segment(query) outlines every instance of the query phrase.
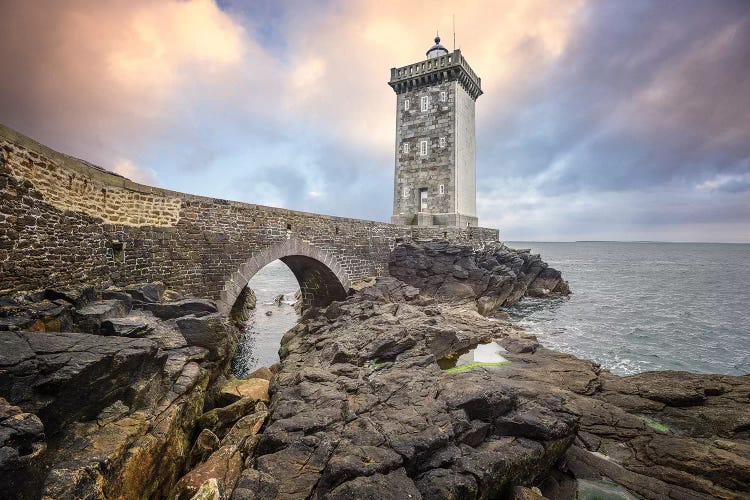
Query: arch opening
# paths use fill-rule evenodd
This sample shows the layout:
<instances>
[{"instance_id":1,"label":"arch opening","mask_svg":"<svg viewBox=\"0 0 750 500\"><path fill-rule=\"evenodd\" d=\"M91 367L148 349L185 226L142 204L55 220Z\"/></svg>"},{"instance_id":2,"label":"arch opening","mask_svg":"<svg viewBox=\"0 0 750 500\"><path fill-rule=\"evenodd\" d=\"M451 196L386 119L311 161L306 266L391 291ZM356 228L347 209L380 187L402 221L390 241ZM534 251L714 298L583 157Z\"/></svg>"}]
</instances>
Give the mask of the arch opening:
<instances>
[{"instance_id":1,"label":"arch opening","mask_svg":"<svg viewBox=\"0 0 750 500\"><path fill-rule=\"evenodd\" d=\"M299 310L297 301L300 297L300 288L296 277L281 260L276 260L265 266L254 275L238 299L232 312L232 318L240 327L242 333L232 361L232 373L239 378L245 378L260 367L270 367L279 361L279 348L281 339L285 333L299 322Z\"/></svg>"},{"instance_id":2,"label":"arch opening","mask_svg":"<svg viewBox=\"0 0 750 500\"><path fill-rule=\"evenodd\" d=\"M275 260L280 260L290 269L296 278L300 287L303 310L312 307L325 307L333 301L345 299L350 285L346 274L333 256L309 244L293 238L289 238L283 242L269 247L254 255L227 279L217 302L220 310L229 315L239 300L243 300L243 294L251 278L261 269Z\"/></svg>"},{"instance_id":3,"label":"arch opening","mask_svg":"<svg viewBox=\"0 0 750 500\"><path fill-rule=\"evenodd\" d=\"M333 271L320 261L303 255L292 255L278 259L288 266L297 279L300 287L303 310L310 307L324 307L334 301L346 299L347 291Z\"/></svg>"}]
</instances>

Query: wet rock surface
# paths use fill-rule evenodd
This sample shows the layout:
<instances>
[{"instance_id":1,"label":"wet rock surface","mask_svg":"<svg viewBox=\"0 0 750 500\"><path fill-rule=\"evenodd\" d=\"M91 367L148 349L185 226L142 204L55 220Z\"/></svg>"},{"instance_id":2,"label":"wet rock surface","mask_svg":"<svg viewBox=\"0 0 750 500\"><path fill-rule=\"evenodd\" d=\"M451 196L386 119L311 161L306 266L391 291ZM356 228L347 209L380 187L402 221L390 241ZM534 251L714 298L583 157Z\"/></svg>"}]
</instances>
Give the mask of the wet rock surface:
<instances>
[{"instance_id":1,"label":"wet rock surface","mask_svg":"<svg viewBox=\"0 0 750 500\"><path fill-rule=\"evenodd\" d=\"M525 296L543 297L568 295L570 291L560 272L548 266L538 254L532 254L527 250L514 250L500 243L487 245L481 250L453 245L446 242L425 242L421 243L407 243L397 246L392 253L389 264L390 275L419 289L423 295L436 297L444 301L457 302L474 302L480 313L492 315L500 306L510 306Z\"/></svg>"},{"instance_id":2,"label":"wet rock surface","mask_svg":"<svg viewBox=\"0 0 750 500\"><path fill-rule=\"evenodd\" d=\"M240 333L224 318L213 319L199 336L185 336L177 323L185 315L209 313L213 306L211 301L186 299L163 305L173 319L161 319L142 306L158 307L164 286L158 283L102 291L51 289L26 297L0 300L0 313L5 325L18 325L0 333L0 497L9 498L142 498L167 496L183 472L195 434L196 422L213 400L212 395L228 374L229 361ZM195 462L210 457L196 452ZM207 335L212 339L209 346L203 341Z\"/></svg>"},{"instance_id":3,"label":"wet rock surface","mask_svg":"<svg viewBox=\"0 0 750 500\"><path fill-rule=\"evenodd\" d=\"M263 474L268 490L253 482L253 498L409 498L513 498L570 498L607 492L619 498L747 498L750 491L750 453L749 442L750 378L660 371L621 378L601 369L597 364L543 348L535 339L507 321L480 316L471 306L437 302L393 278L383 278L374 286L318 312L307 312L302 323L283 338L281 368L271 386L270 416L257 448L252 477ZM494 367L478 367L458 374L441 371L435 362L442 356L492 338L505 348L510 364Z\"/></svg>"},{"instance_id":4,"label":"wet rock surface","mask_svg":"<svg viewBox=\"0 0 750 500\"><path fill-rule=\"evenodd\" d=\"M0 397L0 491L9 492L17 492L24 489L26 480L35 474L33 467L34 463L42 452L46 449L44 426L37 416L31 413L25 412L19 407L11 405L4 399Z\"/></svg>"},{"instance_id":5,"label":"wet rock surface","mask_svg":"<svg viewBox=\"0 0 750 500\"><path fill-rule=\"evenodd\" d=\"M450 375L439 369L436 359L484 340L507 335L508 324L485 318L469 308L437 306L417 290L391 277L343 302L333 304L319 314L308 318L283 338L281 368L273 383L269 422L261 436L254 468L274 479L280 498L351 498L355 496L393 498L469 498L494 498L514 485L533 482L563 456L575 437L578 418L565 407L565 397L554 393L539 398L540 387L535 381L509 381L500 367Z\"/></svg>"},{"instance_id":6,"label":"wet rock surface","mask_svg":"<svg viewBox=\"0 0 750 500\"><path fill-rule=\"evenodd\" d=\"M535 256L495 246L480 253L436 243L394 251L392 271L410 282L387 276L324 309L306 309L299 324L282 338L279 365L256 370L248 379L236 380L227 371L239 334L230 319L217 314L213 303L167 292L158 284L104 290L48 290L24 299L0 299L0 449L0 496L10 498L161 498L264 499L279 498L572 499L607 495L612 498L739 499L750 495L750 378L660 371L619 378L591 362L548 350L502 315L485 316L497 304L514 302L524 295L545 296L567 293L567 284ZM437 361L491 340L500 345L509 363L455 371L441 370Z\"/></svg>"}]
</instances>

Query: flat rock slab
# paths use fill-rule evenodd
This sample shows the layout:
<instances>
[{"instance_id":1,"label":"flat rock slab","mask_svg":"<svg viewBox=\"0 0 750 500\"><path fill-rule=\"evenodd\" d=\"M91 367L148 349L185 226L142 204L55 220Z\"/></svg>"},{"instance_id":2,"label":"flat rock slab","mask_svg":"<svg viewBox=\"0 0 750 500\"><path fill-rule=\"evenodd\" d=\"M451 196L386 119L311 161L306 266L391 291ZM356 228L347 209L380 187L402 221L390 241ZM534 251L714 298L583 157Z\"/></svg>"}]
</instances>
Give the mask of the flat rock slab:
<instances>
[{"instance_id":1,"label":"flat rock slab","mask_svg":"<svg viewBox=\"0 0 750 500\"><path fill-rule=\"evenodd\" d=\"M198 299L191 298L171 302L142 304L140 307L150 311L157 317L164 320L169 319L173 319L189 315L200 316L219 312L214 301L203 299Z\"/></svg>"}]
</instances>

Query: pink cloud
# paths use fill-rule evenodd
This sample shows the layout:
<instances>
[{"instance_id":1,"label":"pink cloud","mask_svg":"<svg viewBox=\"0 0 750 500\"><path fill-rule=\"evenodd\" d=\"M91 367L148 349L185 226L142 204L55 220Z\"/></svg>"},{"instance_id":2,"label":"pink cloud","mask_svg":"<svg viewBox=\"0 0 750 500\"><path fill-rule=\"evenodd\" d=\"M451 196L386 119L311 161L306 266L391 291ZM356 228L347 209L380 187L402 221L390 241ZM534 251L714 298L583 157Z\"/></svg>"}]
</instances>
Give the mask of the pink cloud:
<instances>
[{"instance_id":1,"label":"pink cloud","mask_svg":"<svg viewBox=\"0 0 750 500\"><path fill-rule=\"evenodd\" d=\"M566 47L581 1L529 0L498 5L488 0L461 7L449 1L431 2L428 11L424 6L393 1L342 2L327 9L305 4L290 9L279 34L289 48L288 54L273 56L257 39L252 27L259 23L222 11L213 0L165 1L136 0L45 2L9 1L1 28L0 61L8 71L0 83L0 108L7 123L48 144L105 165L118 157L131 157L132 150L163 136L192 134L203 125L193 117L211 112L232 114L252 121L295 126L302 124L351 145L373 151L390 151L393 135L393 93L386 85L390 67L421 60L437 27L450 47L451 14L456 14L459 45L482 78L486 93L478 109L487 113L501 105L513 87L524 87L524 79L547 59L557 57ZM535 57L528 61L529 46Z\"/></svg>"}]
</instances>

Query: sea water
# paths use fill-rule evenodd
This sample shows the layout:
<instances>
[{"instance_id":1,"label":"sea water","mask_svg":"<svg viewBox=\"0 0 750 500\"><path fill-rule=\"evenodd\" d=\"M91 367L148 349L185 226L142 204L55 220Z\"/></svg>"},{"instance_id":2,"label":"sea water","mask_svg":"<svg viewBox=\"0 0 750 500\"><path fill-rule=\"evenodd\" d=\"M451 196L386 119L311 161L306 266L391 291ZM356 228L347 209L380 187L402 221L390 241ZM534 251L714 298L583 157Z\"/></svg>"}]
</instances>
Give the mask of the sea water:
<instances>
[{"instance_id":1,"label":"sea water","mask_svg":"<svg viewBox=\"0 0 750 500\"><path fill-rule=\"evenodd\" d=\"M276 260L266 266L253 276L248 285L256 295L256 306L244 328L232 366L233 373L240 378L246 377L256 369L262 367L269 367L280 360L278 353L282 336L298 322L298 315L294 308L295 294L299 287L297 280L291 271L283 262ZM278 305L273 300L278 296L283 294L283 300Z\"/></svg>"},{"instance_id":2,"label":"sea water","mask_svg":"<svg viewBox=\"0 0 750 500\"><path fill-rule=\"evenodd\" d=\"M627 374L655 370L683 370L692 372L743 375L750 373L750 245L734 244L583 242L566 243L506 242L513 248L529 248L562 273L573 293L569 298L551 299L525 299L508 310L512 317L533 334L547 347L599 362L604 367L618 374Z\"/></svg>"},{"instance_id":3,"label":"sea water","mask_svg":"<svg viewBox=\"0 0 750 500\"><path fill-rule=\"evenodd\" d=\"M524 299L508 310L512 318L538 337L544 346L598 362L604 367L618 374L629 374L652 370L684 370L693 372L744 375L750 373L750 245L598 242L560 243L508 242L513 248L530 248L552 266L562 271L574 294L567 298L547 299ZM260 366L267 366L277 361L280 338L299 320L291 304L298 285L293 275L281 261L275 261L254 276L250 284L258 299L257 309L245 330L241 347L234 364L235 372L241 376ZM281 306L272 305L273 298L282 292L286 296Z\"/></svg>"}]
</instances>

